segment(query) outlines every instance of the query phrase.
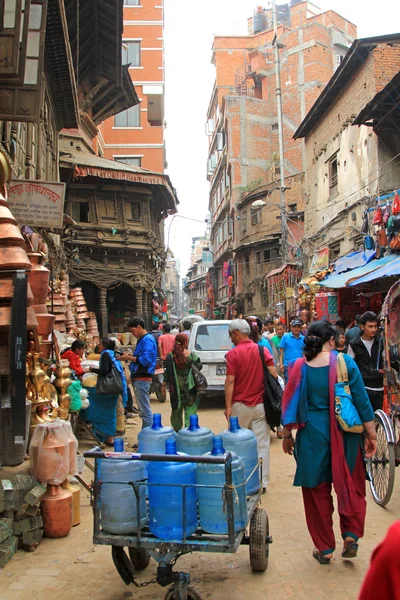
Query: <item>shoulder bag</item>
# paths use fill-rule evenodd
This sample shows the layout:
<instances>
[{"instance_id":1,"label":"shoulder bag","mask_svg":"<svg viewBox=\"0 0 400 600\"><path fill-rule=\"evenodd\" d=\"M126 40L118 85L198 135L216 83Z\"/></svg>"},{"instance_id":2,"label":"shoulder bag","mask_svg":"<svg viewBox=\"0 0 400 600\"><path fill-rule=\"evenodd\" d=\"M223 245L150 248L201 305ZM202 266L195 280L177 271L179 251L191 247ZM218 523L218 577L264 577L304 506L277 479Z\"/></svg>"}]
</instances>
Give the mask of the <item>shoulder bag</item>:
<instances>
[{"instance_id":1,"label":"shoulder bag","mask_svg":"<svg viewBox=\"0 0 400 600\"><path fill-rule=\"evenodd\" d=\"M208 388L208 383L206 378L196 366L192 361L191 368L193 376L196 386L197 391L204 391Z\"/></svg>"},{"instance_id":2,"label":"shoulder bag","mask_svg":"<svg viewBox=\"0 0 400 600\"><path fill-rule=\"evenodd\" d=\"M97 382L96 389L97 394L102 395L118 395L123 394L124 388L123 384L122 375L117 369L113 363L110 371L106 376L99 373Z\"/></svg>"},{"instance_id":3,"label":"shoulder bag","mask_svg":"<svg viewBox=\"0 0 400 600\"><path fill-rule=\"evenodd\" d=\"M340 428L345 432L359 433L363 433L364 427L352 399L351 392L348 380L348 372L346 363L342 354L339 352L337 359L337 374L338 372L337 382L335 385L335 413Z\"/></svg>"},{"instance_id":4,"label":"shoulder bag","mask_svg":"<svg viewBox=\"0 0 400 600\"><path fill-rule=\"evenodd\" d=\"M263 399L267 423L272 427L277 427L281 424L282 404L282 398L283 394L282 389L277 379L272 376L267 367L264 354L264 347L258 346L259 353L263 367L264 375L264 394Z\"/></svg>"}]
</instances>

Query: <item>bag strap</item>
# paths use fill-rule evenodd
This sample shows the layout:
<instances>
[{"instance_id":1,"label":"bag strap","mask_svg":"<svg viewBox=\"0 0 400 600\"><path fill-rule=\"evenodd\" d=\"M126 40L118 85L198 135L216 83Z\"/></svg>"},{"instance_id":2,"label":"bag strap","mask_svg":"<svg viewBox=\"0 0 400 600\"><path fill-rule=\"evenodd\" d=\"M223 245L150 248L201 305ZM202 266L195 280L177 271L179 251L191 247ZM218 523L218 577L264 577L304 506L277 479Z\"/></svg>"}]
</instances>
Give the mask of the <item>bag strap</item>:
<instances>
[{"instance_id":1,"label":"bag strap","mask_svg":"<svg viewBox=\"0 0 400 600\"><path fill-rule=\"evenodd\" d=\"M338 374L337 378L338 382L342 382L346 384L348 384L348 372L347 365L344 358L342 353L339 353L337 359L337 370Z\"/></svg>"},{"instance_id":2,"label":"bag strap","mask_svg":"<svg viewBox=\"0 0 400 600\"><path fill-rule=\"evenodd\" d=\"M259 356L260 356L262 363L264 369L268 368L267 367L265 362L264 347L260 345L258 345Z\"/></svg>"}]
</instances>

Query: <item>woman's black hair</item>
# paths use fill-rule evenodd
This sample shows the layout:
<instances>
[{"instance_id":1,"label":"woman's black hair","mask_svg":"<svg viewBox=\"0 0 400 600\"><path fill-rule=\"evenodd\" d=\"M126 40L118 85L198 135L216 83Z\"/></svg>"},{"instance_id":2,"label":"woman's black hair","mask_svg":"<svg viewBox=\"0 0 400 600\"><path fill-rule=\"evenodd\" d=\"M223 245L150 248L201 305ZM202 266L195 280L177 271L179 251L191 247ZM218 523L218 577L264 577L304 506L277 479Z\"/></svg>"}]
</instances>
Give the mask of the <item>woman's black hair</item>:
<instances>
[{"instance_id":1,"label":"woman's black hair","mask_svg":"<svg viewBox=\"0 0 400 600\"><path fill-rule=\"evenodd\" d=\"M337 342L339 335L338 330L329 321L321 320L320 321L312 322L308 329L308 334L304 341L304 354L307 360L309 361L316 357L322 350L323 345L332 338Z\"/></svg>"},{"instance_id":2,"label":"woman's black hair","mask_svg":"<svg viewBox=\"0 0 400 600\"><path fill-rule=\"evenodd\" d=\"M101 343L104 349L109 350L115 350L115 341L110 338L106 337L101 340Z\"/></svg>"},{"instance_id":3,"label":"woman's black hair","mask_svg":"<svg viewBox=\"0 0 400 600\"><path fill-rule=\"evenodd\" d=\"M83 349L81 348L85 348L86 345L84 341L80 340L76 340L72 343L71 348L72 351Z\"/></svg>"}]
</instances>

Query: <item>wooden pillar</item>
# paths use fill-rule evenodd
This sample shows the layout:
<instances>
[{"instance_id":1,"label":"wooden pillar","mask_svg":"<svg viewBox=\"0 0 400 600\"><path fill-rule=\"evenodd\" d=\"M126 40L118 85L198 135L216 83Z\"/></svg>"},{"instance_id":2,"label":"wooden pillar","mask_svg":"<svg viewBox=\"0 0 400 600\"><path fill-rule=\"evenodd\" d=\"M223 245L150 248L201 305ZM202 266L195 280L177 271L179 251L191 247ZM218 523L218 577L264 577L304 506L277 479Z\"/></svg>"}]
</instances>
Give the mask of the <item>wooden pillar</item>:
<instances>
[{"instance_id":1,"label":"wooden pillar","mask_svg":"<svg viewBox=\"0 0 400 600\"><path fill-rule=\"evenodd\" d=\"M100 310L101 320L101 324L100 328L102 337L108 336L108 325L107 302L107 289L103 288L99 289Z\"/></svg>"},{"instance_id":2,"label":"wooden pillar","mask_svg":"<svg viewBox=\"0 0 400 600\"><path fill-rule=\"evenodd\" d=\"M142 315L141 315L145 322L146 328L149 329L149 323L148 304L147 292L144 288L142 291Z\"/></svg>"},{"instance_id":3,"label":"wooden pillar","mask_svg":"<svg viewBox=\"0 0 400 600\"><path fill-rule=\"evenodd\" d=\"M143 316L143 306L142 293L142 289L140 288L135 290L136 292L136 316L144 317Z\"/></svg>"}]
</instances>

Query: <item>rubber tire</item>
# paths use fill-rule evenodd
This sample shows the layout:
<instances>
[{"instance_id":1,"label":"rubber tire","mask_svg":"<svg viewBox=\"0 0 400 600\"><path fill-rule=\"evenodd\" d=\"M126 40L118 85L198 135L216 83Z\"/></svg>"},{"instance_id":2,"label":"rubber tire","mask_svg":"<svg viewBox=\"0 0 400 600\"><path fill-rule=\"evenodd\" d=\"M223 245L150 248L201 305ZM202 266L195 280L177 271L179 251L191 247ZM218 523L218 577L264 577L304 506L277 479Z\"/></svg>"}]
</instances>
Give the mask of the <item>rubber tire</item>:
<instances>
[{"instance_id":1,"label":"rubber tire","mask_svg":"<svg viewBox=\"0 0 400 600\"><path fill-rule=\"evenodd\" d=\"M250 563L253 571L258 572L263 572L268 568L269 552L269 545L267 541L269 534L269 522L267 512L261 508L256 508L251 518L250 522L249 551Z\"/></svg>"},{"instance_id":2,"label":"rubber tire","mask_svg":"<svg viewBox=\"0 0 400 600\"><path fill-rule=\"evenodd\" d=\"M130 559L135 569L135 570L139 571L145 569L148 565L150 561L150 555L144 549L140 549L129 547L128 550Z\"/></svg>"},{"instance_id":3,"label":"rubber tire","mask_svg":"<svg viewBox=\"0 0 400 600\"><path fill-rule=\"evenodd\" d=\"M191 586L188 586L188 600L202 600L202 596ZM175 591L175 587L173 584L169 589L165 597L165 600L176 600Z\"/></svg>"},{"instance_id":4,"label":"rubber tire","mask_svg":"<svg viewBox=\"0 0 400 600\"><path fill-rule=\"evenodd\" d=\"M378 505L383 507L387 505L391 498L393 491L395 475L395 465L396 465L394 444L388 442L383 424L380 418L376 416L375 421L375 427L377 434L377 452L374 458L367 460L367 470L369 478L370 489L374 500ZM388 471L386 490L378 490L374 482L373 469L374 459L381 459L384 454L386 455L387 465Z\"/></svg>"}]
</instances>

